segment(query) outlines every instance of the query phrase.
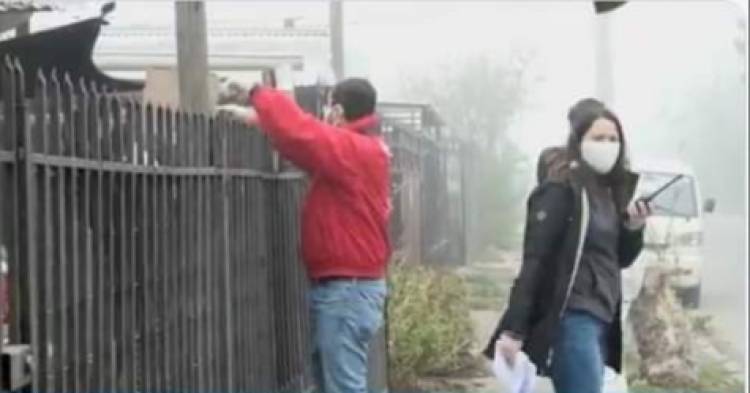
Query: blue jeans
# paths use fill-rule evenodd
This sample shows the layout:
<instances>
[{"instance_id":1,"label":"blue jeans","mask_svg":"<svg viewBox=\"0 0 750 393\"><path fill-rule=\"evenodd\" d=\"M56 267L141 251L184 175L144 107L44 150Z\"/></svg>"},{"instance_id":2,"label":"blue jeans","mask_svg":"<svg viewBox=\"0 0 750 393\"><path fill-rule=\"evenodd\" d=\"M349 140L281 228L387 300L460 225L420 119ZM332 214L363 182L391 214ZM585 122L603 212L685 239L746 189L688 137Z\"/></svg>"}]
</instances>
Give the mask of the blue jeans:
<instances>
[{"instance_id":1,"label":"blue jeans","mask_svg":"<svg viewBox=\"0 0 750 393\"><path fill-rule=\"evenodd\" d=\"M309 294L313 344L313 374L318 390L327 393L367 393L368 350L371 339L383 323L384 305L386 294L386 285L384 280L363 281L353 281L339 280L313 286Z\"/></svg>"},{"instance_id":2,"label":"blue jeans","mask_svg":"<svg viewBox=\"0 0 750 393\"><path fill-rule=\"evenodd\" d=\"M603 388L604 366L607 351L606 342L606 336L608 324L589 313L581 311L569 310L563 316L554 349L551 368L551 377L556 393L601 393Z\"/></svg>"}]
</instances>

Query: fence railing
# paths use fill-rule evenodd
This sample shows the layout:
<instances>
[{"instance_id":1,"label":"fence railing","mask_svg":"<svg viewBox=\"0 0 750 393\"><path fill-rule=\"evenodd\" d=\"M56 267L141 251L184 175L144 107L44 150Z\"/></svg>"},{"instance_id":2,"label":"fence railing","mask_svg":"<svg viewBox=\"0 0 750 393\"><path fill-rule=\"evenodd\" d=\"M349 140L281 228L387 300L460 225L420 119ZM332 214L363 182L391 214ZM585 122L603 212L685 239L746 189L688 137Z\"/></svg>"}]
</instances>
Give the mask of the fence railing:
<instances>
[{"instance_id":1,"label":"fence railing","mask_svg":"<svg viewBox=\"0 0 750 393\"><path fill-rule=\"evenodd\" d=\"M432 109L427 110L424 105L398 104L381 105L386 138L393 153L392 168L392 192L394 211L391 218L391 234L399 258L416 263L447 266L462 265L466 263L466 225L464 217L466 198L464 190L466 156L463 142L442 136L443 123L436 119ZM418 121L404 121L408 117L420 119Z\"/></svg>"},{"instance_id":2,"label":"fence railing","mask_svg":"<svg viewBox=\"0 0 750 393\"><path fill-rule=\"evenodd\" d=\"M297 254L298 206L305 182L300 175L275 171L272 151L261 133L232 122L163 108L108 94L105 87L91 86L62 75L38 75L33 99L25 99L23 71L18 63L6 58L2 68L2 115L0 123L0 245L7 256L10 297L9 342L32 345L33 391L272 391L307 386L307 312L304 302L306 283Z\"/></svg>"},{"instance_id":3,"label":"fence railing","mask_svg":"<svg viewBox=\"0 0 750 393\"><path fill-rule=\"evenodd\" d=\"M8 343L31 346L32 391L258 391L301 390L310 385L306 280L298 254L299 208L305 179L278 161L263 134L234 122L143 103L137 98L108 93L107 88L53 73L36 75L33 98L26 98L24 71L16 61L5 58L0 73L0 262L7 263L8 304L0 303L8 312ZM450 264L465 262L461 148L439 138L439 126L422 117L417 129L385 116L386 136L394 154L392 235L397 250L416 262ZM386 340L381 333L372 348L371 387L386 387ZM310 89L298 95L307 111L320 111L322 95Z\"/></svg>"}]
</instances>

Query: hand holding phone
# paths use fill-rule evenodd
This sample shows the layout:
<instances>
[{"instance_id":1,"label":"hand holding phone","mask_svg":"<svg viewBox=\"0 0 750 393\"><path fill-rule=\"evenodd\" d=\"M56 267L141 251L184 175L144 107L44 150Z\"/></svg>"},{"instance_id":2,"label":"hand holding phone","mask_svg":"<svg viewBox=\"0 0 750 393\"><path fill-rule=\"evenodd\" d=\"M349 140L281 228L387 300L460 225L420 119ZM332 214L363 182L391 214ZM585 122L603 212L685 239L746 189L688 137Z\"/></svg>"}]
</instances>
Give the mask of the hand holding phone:
<instances>
[{"instance_id":1,"label":"hand holding phone","mask_svg":"<svg viewBox=\"0 0 750 393\"><path fill-rule=\"evenodd\" d=\"M625 214L624 221L626 228L633 230L640 230L645 226L647 218L653 213L648 202L642 199L638 199L633 204L629 206Z\"/></svg>"},{"instance_id":2,"label":"hand holding phone","mask_svg":"<svg viewBox=\"0 0 750 393\"><path fill-rule=\"evenodd\" d=\"M627 212L623 215L623 219L629 229L639 229L643 227L647 218L652 214L651 203L655 198L685 176L683 174L679 174L650 194L637 198L631 206L629 206Z\"/></svg>"}]
</instances>

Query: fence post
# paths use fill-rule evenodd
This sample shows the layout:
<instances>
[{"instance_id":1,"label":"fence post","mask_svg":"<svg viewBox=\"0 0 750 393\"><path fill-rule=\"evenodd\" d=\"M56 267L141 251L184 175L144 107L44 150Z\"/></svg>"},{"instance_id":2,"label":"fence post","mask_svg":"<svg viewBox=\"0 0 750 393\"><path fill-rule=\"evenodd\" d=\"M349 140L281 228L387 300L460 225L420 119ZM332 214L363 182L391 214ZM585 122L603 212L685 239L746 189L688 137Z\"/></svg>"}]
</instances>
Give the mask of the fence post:
<instances>
[{"instance_id":1,"label":"fence post","mask_svg":"<svg viewBox=\"0 0 750 393\"><path fill-rule=\"evenodd\" d=\"M11 97L13 104L11 116L11 130L16 133L16 142L17 162L19 169L17 180L16 208L17 207L15 220L17 237L15 282L18 286L13 295L14 303L12 310L14 317L10 338L11 342L30 344L34 362L38 361L40 353L38 322L37 312L38 308L37 287L37 268L36 264L37 246L32 240L36 234L36 186L35 171L30 159L33 148L31 131L28 123L25 93L24 72L18 60L6 57L4 66L10 80ZM32 392L38 392L40 385L38 372L32 372Z\"/></svg>"},{"instance_id":2,"label":"fence post","mask_svg":"<svg viewBox=\"0 0 750 393\"><path fill-rule=\"evenodd\" d=\"M218 124L218 135L220 147L220 154L222 186L221 190L222 196L222 210L223 252L224 281L225 305L227 311L225 317L225 326L226 330L225 337L227 349L227 392L231 392L235 391L234 367L234 345L233 341L234 335L233 328L232 287L231 289L232 277L230 251L230 243L229 222L231 213L229 210L229 183L230 179L228 171L228 147L227 134L229 130L229 125L225 119L221 119L215 124Z\"/></svg>"}]
</instances>

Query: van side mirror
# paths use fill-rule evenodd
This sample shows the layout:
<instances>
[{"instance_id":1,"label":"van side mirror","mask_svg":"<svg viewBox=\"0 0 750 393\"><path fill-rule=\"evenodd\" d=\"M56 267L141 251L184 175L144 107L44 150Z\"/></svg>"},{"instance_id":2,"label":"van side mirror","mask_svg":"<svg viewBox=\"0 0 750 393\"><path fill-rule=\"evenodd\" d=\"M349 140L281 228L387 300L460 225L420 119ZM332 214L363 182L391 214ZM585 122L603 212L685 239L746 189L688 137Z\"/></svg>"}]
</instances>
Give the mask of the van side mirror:
<instances>
[{"instance_id":1,"label":"van side mirror","mask_svg":"<svg viewBox=\"0 0 750 393\"><path fill-rule=\"evenodd\" d=\"M715 211L716 205L716 201L714 198L710 198L705 201L703 209L705 213L712 213Z\"/></svg>"}]
</instances>

